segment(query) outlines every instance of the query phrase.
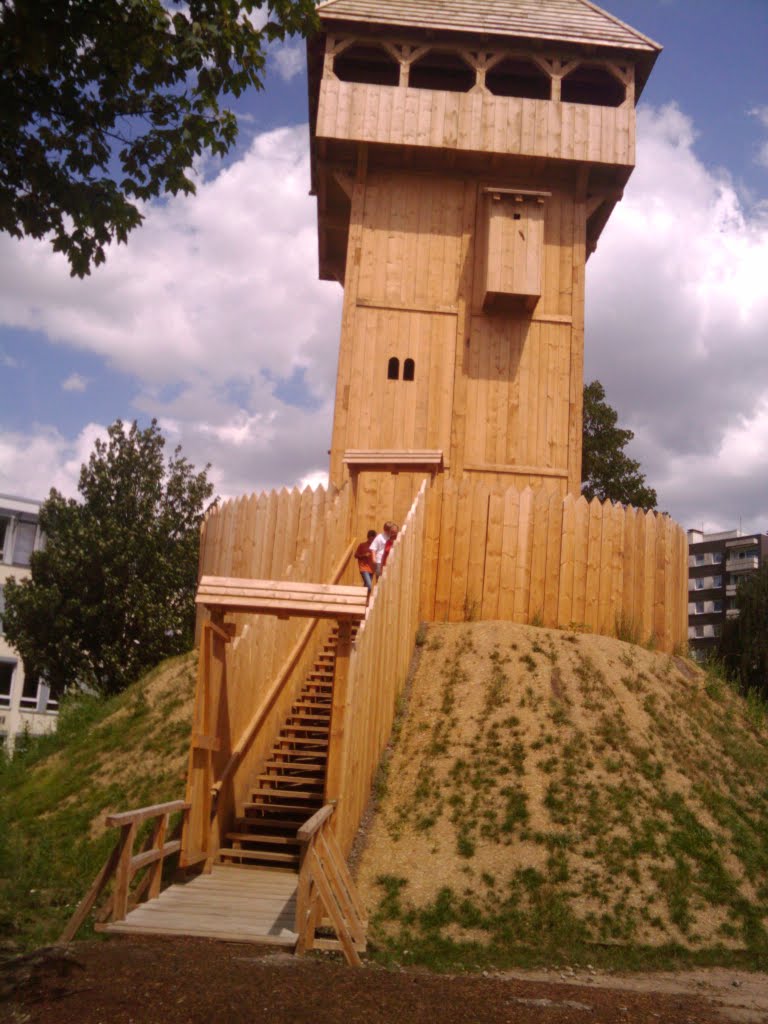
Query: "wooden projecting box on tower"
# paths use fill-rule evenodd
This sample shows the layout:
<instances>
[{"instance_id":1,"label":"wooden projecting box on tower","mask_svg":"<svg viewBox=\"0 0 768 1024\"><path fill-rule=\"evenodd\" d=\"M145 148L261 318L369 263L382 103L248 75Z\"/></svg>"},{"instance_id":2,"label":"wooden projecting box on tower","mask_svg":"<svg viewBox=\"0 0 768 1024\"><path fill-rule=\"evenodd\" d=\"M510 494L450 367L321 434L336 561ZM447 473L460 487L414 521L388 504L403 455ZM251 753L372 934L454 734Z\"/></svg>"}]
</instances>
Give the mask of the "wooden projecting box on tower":
<instances>
[{"instance_id":1,"label":"wooden projecting box on tower","mask_svg":"<svg viewBox=\"0 0 768 1024\"><path fill-rule=\"evenodd\" d=\"M322 30L308 45L313 190L318 202L320 277L342 283L345 292L330 465L331 482L340 486L351 474L362 519L401 518L426 471L439 480L476 481L500 491L513 487L578 494L581 476L584 296L584 266L633 169L635 157L635 104L661 47L586 0L430 0L328 0L317 7Z\"/></svg>"}]
</instances>

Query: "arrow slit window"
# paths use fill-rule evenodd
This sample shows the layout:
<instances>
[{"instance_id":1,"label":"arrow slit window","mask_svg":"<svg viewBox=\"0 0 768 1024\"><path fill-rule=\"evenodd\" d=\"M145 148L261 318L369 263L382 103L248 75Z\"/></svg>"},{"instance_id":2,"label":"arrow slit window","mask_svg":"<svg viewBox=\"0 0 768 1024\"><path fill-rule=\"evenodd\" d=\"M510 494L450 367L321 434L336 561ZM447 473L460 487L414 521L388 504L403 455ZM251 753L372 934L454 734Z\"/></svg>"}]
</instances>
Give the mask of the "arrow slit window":
<instances>
[{"instance_id":1,"label":"arrow slit window","mask_svg":"<svg viewBox=\"0 0 768 1024\"><path fill-rule=\"evenodd\" d=\"M541 295L545 205L551 193L487 187L482 190L484 209L485 244L483 310L487 313L533 311Z\"/></svg>"}]
</instances>

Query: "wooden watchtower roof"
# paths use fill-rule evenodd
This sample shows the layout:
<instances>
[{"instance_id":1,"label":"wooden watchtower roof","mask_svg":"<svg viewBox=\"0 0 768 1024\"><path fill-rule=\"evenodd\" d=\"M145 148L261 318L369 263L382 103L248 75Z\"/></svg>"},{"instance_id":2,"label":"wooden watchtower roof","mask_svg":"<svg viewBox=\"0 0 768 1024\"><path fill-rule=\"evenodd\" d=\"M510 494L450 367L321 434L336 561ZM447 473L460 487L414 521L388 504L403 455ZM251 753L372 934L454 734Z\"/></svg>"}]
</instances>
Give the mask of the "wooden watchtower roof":
<instances>
[{"instance_id":1,"label":"wooden watchtower roof","mask_svg":"<svg viewBox=\"0 0 768 1024\"><path fill-rule=\"evenodd\" d=\"M417 29L429 34L436 32L515 38L521 40L538 40L566 44L580 48L632 51L637 61L637 99L662 48L659 44L588 0L326 0L318 5L318 14L324 27L329 28L338 22Z\"/></svg>"}]
</instances>

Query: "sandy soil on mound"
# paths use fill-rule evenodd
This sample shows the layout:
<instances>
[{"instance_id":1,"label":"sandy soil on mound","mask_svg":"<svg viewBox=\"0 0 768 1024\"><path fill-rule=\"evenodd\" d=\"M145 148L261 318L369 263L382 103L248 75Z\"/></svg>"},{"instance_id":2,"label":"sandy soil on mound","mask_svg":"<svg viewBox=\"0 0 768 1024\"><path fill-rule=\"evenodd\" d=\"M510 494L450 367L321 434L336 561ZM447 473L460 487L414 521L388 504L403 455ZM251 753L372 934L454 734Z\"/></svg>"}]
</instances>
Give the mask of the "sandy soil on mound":
<instances>
[{"instance_id":1,"label":"sandy soil on mound","mask_svg":"<svg viewBox=\"0 0 768 1024\"><path fill-rule=\"evenodd\" d=\"M403 896L408 907L425 907L445 888L492 906L522 872L533 869L562 895L578 919L589 924L593 938L657 945L671 941L695 948L717 945L739 949L743 943L729 906L709 899L708 879L680 880L681 841L695 842L699 830L717 852L729 885L747 901L755 901L756 879L727 830L714 817L703 787L718 788L717 799L741 800L747 809L761 782L715 745L724 710L732 718L734 729L765 756L766 741L728 705L717 705L705 695L705 677L692 663L603 637L496 622L430 626L420 663L412 681L407 712L389 763L386 794L358 852L357 881L372 917L382 897L381 876L406 879ZM455 940L484 941L484 932L452 923L444 933ZM692 837L683 832L690 820Z\"/></svg>"}]
</instances>

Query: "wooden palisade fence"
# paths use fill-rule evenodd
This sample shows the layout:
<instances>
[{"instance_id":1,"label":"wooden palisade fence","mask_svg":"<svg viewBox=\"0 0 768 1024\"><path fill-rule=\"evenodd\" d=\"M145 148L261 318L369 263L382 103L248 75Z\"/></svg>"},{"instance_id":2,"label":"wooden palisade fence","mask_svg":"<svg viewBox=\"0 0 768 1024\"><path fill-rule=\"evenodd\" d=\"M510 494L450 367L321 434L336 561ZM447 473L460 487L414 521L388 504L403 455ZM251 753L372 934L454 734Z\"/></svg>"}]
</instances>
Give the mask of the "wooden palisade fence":
<instances>
[{"instance_id":1,"label":"wooden palisade fence","mask_svg":"<svg viewBox=\"0 0 768 1024\"><path fill-rule=\"evenodd\" d=\"M687 635L687 542L684 530L667 516L605 502L513 488L501 493L479 482L447 480L429 493L422 584L422 618L428 621L503 620L561 628L573 627L644 643L649 642L668 652L684 646Z\"/></svg>"}]
</instances>

